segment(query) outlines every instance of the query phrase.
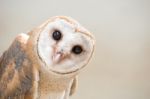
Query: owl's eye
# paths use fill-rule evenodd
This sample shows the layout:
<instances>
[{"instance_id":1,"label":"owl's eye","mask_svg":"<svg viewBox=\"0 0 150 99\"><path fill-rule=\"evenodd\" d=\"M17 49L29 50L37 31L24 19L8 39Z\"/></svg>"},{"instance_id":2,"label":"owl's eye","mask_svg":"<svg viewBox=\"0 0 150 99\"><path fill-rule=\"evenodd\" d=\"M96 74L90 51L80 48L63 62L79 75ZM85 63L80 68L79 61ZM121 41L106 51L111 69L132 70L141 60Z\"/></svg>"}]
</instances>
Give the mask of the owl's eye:
<instances>
[{"instance_id":1,"label":"owl's eye","mask_svg":"<svg viewBox=\"0 0 150 99\"><path fill-rule=\"evenodd\" d=\"M80 54L83 50L81 46L80 45L76 45L72 48L72 52L75 54Z\"/></svg>"},{"instance_id":2,"label":"owl's eye","mask_svg":"<svg viewBox=\"0 0 150 99\"><path fill-rule=\"evenodd\" d=\"M62 37L62 35L60 31L56 30L55 30L52 35L52 36L54 40L59 41Z\"/></svg>"}]
</instances>

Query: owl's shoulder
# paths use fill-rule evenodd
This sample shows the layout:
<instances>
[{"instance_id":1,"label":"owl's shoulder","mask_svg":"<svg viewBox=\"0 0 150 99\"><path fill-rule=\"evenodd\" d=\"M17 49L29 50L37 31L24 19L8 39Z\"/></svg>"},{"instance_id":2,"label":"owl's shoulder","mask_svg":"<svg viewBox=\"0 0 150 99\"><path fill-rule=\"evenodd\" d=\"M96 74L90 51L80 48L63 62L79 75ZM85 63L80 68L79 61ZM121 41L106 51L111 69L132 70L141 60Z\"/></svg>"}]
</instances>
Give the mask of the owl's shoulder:
<instances>
[{"instance_id":1,"label":"owl's shoulder","mask_svg":"<svg viewBox=\"0 0 150 99\"><path fill-rule=\"evenodd\" d=\"M34 85L34 80L35 74L33 69L32 62L27 55L25 50L24 49L25 45L26 47L27 39L28 39L26 35L22 34L19 34L15 39L14 41L8 49L9 50L6 50L0 58L0 93L0 98L22 97L27 95L30 91Z\"/></svg>"}]
</instances>

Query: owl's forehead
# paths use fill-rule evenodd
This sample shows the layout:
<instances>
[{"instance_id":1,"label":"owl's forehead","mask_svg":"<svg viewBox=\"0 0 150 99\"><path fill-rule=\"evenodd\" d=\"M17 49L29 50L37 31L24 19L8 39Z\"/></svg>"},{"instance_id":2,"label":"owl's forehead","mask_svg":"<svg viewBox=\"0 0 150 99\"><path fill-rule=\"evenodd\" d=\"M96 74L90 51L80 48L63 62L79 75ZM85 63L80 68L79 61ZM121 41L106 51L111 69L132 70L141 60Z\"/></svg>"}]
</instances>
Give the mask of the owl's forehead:
<instances>
[{"instance_id":1,"label":"owl's forehead","mask_svg":"<svg viewBox=\"0 0 150 99\"><path fill-rule=\"evenodd\" d=\"M48 23L46 27L45 31L49 33L51 31L56 30L60 30L58 31L62 32L63 36L63 39L65 39L65 41L79 43L89 43L91 40L91 38L85 33L78 31L76 31L77 27L80 26L78 23L74 24L66 20L62 19L58 19L60 18L56 19L55 20Z\"/></svg>"},{"instance_id":2,"label":"owl's forehead","mask_svg":"<svg viewBox=\"0 0 150 99\"><path fill-rule=\"evenodd\" d=\"M71 31L75 31L75 25L68 22L68 21L61 19L57 19L49 23L48 24L46 27L46 29L59 29L61 31L65 31L66 30Z\"/></svg>"}]
</instances>

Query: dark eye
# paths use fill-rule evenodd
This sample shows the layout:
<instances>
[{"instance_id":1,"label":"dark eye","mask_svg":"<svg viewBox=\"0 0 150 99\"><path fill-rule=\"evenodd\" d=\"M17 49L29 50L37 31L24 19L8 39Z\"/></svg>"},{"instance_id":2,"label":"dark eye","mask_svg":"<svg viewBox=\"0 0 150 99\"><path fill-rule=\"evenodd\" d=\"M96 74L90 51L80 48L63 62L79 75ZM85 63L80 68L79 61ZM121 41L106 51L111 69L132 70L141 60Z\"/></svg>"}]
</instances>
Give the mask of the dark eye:
<instances>
[{"instance_id":1,"label":"dark eye","mask_svg":"<svg viewBox=\"0 0 150 99\"><path fill-rule=\"evenodd\" d=\"M72 48L72 52L75 54L80 54L83 50L81 46L79 45L77 45Z\"/></svg>"},{"instance_id":2,"label":"dark eye","mask_svg":"<svg viewBox=\"0 0 150 99\"><path fill-rule=\"evenodd\" d=\"M62 35L60 31L56 30L55 30L52 35L54 40L58 41L59 40L61 39Z\"/></svg>"}]
</instances>

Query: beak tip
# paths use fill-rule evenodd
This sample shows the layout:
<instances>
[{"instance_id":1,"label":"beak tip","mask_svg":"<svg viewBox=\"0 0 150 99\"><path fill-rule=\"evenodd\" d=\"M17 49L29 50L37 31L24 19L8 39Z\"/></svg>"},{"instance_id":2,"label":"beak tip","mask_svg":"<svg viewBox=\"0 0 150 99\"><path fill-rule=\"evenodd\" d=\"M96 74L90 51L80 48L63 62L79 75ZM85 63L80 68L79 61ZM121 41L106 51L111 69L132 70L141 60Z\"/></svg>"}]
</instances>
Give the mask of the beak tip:
<instances>
[{"instance_id":1,"label":"beak tip","mask_svg":"<svg viewBox=\"0 0 150 99\"><path fill-rule=\"evenodd\" d=\"M52 57L52 59L54 63L58 63L60 61L62 54L63 53L55 53Z\"/></svg>"}]
</instances>

